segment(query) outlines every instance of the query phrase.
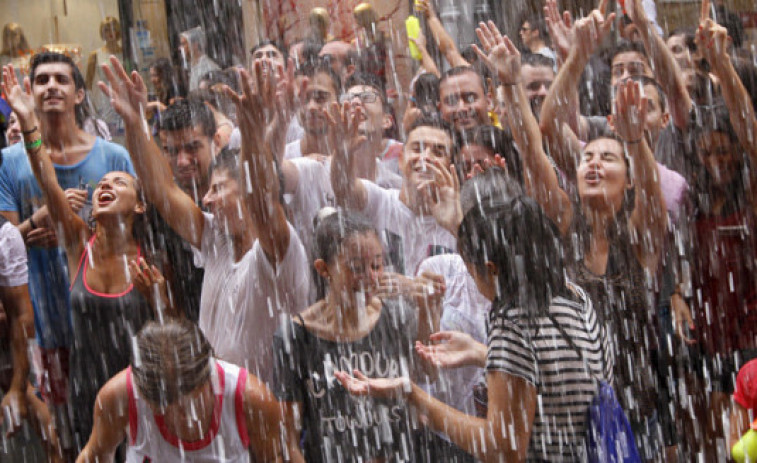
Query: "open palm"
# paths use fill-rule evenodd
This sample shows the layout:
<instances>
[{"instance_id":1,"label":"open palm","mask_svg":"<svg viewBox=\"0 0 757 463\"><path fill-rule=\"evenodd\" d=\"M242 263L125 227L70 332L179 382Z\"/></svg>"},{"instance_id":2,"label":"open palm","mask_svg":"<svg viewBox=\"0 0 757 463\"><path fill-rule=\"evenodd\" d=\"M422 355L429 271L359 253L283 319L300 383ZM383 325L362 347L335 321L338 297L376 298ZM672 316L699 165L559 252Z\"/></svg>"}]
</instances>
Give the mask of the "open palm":
<instances>
[{"instance_id":1,"label":"open palm","mask_svg":"<svg viewBox=\"0 0 757 463\"><path fill-rule=\"evenodd\" d=\"M501 34L495 24L491 20L487 23L481 22L476 30L476 33L483 47L483 51L478 47L474 45L474 49L481 59L492 71L496 73L502 83L507 85L519 82L521 70L521 59L519 51L508 37Z\"/></svg>"},{"instance_id":2,"label":"open palm","mask_svg":"<svg viewBox=\"0 0 757 463\"><path fill-rule=\"evenodd\" d=\"M35 106L28 78L24 82L24 89L19 83L14 69L12 65L8 65L3 68L3 74L2 89L8 103L22 122L27 121L34 116L34 110Z\"/></svg>"},{"instance_id":3,"label":"open palm","mask_svg":"<svg viewBox=\"0 0 757 463\"><path fill-rule=\"evenodd\" d=\"M111 98L111 103L113 108L124 120L133 122L140 121L147 106L147 88L141 76L135 70L130 74L127 73L122 64L116 57L110 56L111 66L103 64L102 69L106 77L107 83L102 81L98 83L101 90Z\"/></svg>"}]
</instances>

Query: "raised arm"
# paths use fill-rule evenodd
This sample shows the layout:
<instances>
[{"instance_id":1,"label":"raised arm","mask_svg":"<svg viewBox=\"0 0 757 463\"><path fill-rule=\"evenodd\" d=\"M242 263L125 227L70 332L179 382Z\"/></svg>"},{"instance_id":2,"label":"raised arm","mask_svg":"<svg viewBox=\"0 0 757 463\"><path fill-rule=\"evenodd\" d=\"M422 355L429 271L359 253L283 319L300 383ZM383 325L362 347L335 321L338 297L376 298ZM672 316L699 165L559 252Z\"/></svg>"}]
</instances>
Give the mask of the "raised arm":
<instances>
[{"instance_id":1,"label":"raised arm","mask_svg":"<svg viewBox=\"0 0 757 463\"><path fill-rule=\"evenodd\" d=\"M127 370L123 370L107 382L99 391L94 409L94 420L91 435L85 447L77 459L75 463L99 463L113 461L116 449L126 436L126 428L129 422L128 407Z\"/></svg>"},{"instance_id":2,"label":"raised arm","mask_svg":"<svg viewBox=\"0 0 757 463\"><path fill-rule=\"evenodd\" d=\"M257 232L257 238L270 261L275 263L285 256L290 242L290 233L284 210L280 200L279 170L271 148L266 142L266 129L268 121L274 116L276 110L275 81L272 74L267 78L263 71L263 60L256 60L253 65L253 77L245 70L240 71L243 94L239 95L227 88L227 93L236 104L242 142L240 154L240 163L247 182L245 186L246 196L245 202Z\"/></svg>"},{"instance_id":3,"label":"raised arm","mask_svg":"<svg viewBox=\"0 0 757 463\"><path fill-rule=\"evenodd\" d=\"M710 18L709 1L705 0L702 4L701 21L696 37L697 48L703 52L713 72L720 79L721 92L728 109L730 121L742 147L748 153L752 166L757 166L757 120L750 96L739 77L727 52L729 39L727 30L722 26L717 24Z\"/></svg>"},{"instance_id":4,"label":"raised arm","mask_svg":"<svg viewBox=\"0 0 757 463\"><path fill-rule=\"evenodd\" d=\"M36 179L43 193L50 217L54 224L59 224L65 249L69 255L78 258L89 235L89 229L82 219L72 209L66 197L66 192L59 186L53 163L43 142L39 125L35 112L34 103L28 78L24 82L24 90L20 86L12 65L8 65L3 68L3 90L9 104L17 116L23 132L30 164Z\"/></svg>"},{"instance_id":5,"label":"raised arm","mask_svg":"<svg viewBox=\"0 0 757 463\"><path fill-rule=\"evenodd\" d=\"M128 75L118 58L111 56L111 66L101 65L109 83L99 82L100 89L110 96L113 108L121 116L125 123L127 148L149 203L155 206L161 215L175 232L195 247L200 249L204 224L203 213L190 196L183 192L174 182L171 169L167 159L163 156L157 144L150 138L144 115L147 102L147 89L140 75L135 71Z\"/></svg>"},{"instance_id":6,"label":"raised arm","mask_svg":"<svg viewBox=\"0 0 757 463\"><path fill-rule=\"evenodd\" d=\"M246 424L252 450L258 462L287 462L300 463L304 461L298 447L299 434L287 432L295 428L288 425L285 405L278 402L266 386L255 375L248 375L245 388L244 399Z\"/></svg>"},{"instance_id":7,"label":"raised arm","mask_svg":"<svg viewBox=\"0 0 757 463\"><path fill-rule=\"evenodd\" d=\"M686 87L684 78L680 68L672 53L658 33L654 25L647 16L642 4L642 0L627 0L625 9L639 31L646 50L651 60L656 78L670 102L670 111L673 122L676 127L684 130L687 126L692 105L692 101Z\"/></svg>"},{"instance_id":8,"label":"raised arm","mask_svg":"<svg viewBox=\"0 0 757 463\"><path fill-rule=\"evenodd\" d=\"M588 122L580 115L579 108L578 87L582 73L591 56L611 28L615 16L614 12L605 17L607 0L602 0L598 8L594 10L586 17L575 22L573 32L575 40L569 53L553 82L542 106L540 118L541 129L550 144L558 143L563 124L567 124L580 138L585 140L588 134ZM557 157L555 159L561 169L568 167L574 160L561 159Z\"/></svg>"},{"instance_id":9,"label":"raised arm","mask_svg":"<svg viewBox=\"0 0 757 463\"><path fill-rule=\"evenodd\" d=\"M488 25L481 22L476 32L487 55L476 46L475 49L480 58L498 76L500 83L504 88L504 97L509 109L508 123L514 140L519 149L526 172L524 176L527 191L542 207L550 218L558 227L562 234L566 232L572 220L572 210L568 196L561 188L555 170L544 152L541 132L537 121L531 109L522 84L520 54L515 46L509 38L501 35L495 24L490 21Z\"/></svg>"},{"instance_id":10,"label":"raised arm","mask_svg":"<svg viewBox=\"0 0 757 463\"><path fill-rule=\"evenodd\" d=\"M355 172L355 159L360 155L356 152L365 145L366 138L358 132L360 116L363 110L358 106L352 109L349 102L345 102L341 107L334 102L327 114L330 123L334 126L332 131L334 135L330 143L333 151L330 176L336 202L338 206L360 211L365 208L367 201L367 193L362 180L358 178Z\"/></svg>"},{"instance_id":11,"label":"raised arm","mask_svg":"<svg viewBox=\"0 0 757 463\"><path fill-rule=\"evenodd\" d=\"M448 33L439 19L434 8L431 0L420 0L415 3L417 9L422 12L433 37L437 44L439 50L448 62L451 67L466 66L471 66L462 56L457 48L454 40Z\"/></svg>"},{"instance_id":12,"label":"raised arm","mask_svg":"<svg viewBox=\"0 0 757 463\"><path fill-rule=\"evenodd\" d=\"M618 84L613 122L616 133L623 139L627 154L631 160L632 177L635 188L635 202L629 225L631 236L636 238L633 242L633 248L638 260L652 273L657 270L667 226L667 212L659 180L658 168L651 150L647 144L644 134L644 122L646 117L647 101L642 95L641 83L627 81Z\"/></svg>"}]
</instances>

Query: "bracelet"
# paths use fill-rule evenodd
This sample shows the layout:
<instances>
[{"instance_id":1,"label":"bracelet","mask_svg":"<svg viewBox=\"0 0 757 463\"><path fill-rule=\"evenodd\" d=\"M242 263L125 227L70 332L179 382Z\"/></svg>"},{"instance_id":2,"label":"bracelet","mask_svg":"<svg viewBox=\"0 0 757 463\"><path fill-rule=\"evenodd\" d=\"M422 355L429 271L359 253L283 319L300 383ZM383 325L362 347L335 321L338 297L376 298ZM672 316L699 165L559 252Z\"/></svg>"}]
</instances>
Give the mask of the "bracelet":
<instances>
[{"instance_id":1,"label":"bracelet","mask_svg":"<svg viewBox=\"0 0 757 463\"><path fill-rule=\"evenodd\" d=\"M25 147L27 151L35 151L42 145L42 141L41 137L36 140L32 142L29 142L25 143Z\"/></svg>"},{"instance_id":2,"label":"bracelet","mask_svg":"<svg viewBox=\"0 0 757 463\"><path fill-rule=\"evenodd\" d=\"M25 135L29 135L33 133L38 130L38 126L35 125L31 130L26 131L22 131L22 134Z\"/></svg>"},{"instance_id":3,"label":"bracelet","mask_svg":"<svg viewBox=\"0 0 757 463\"><path fill-rule=\"evenodd\" d=\"M33 230L37 229L37 225L35 224L33 220L33 216L30 216L28 220L31 228Z\"/></svg>"}]
</instances>

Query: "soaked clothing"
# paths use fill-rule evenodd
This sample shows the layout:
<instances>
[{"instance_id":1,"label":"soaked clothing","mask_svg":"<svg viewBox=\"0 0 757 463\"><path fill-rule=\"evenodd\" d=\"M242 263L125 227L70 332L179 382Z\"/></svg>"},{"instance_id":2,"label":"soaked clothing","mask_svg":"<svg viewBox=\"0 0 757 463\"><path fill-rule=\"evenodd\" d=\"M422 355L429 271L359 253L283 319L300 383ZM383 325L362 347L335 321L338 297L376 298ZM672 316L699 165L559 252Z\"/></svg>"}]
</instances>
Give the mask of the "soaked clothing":
<instances>
[{"instance_id":1,"label":"soaked clothing","mask_svg":"<svg viewBox=\"0 0 757 463\"><path fill-rule=\"evenodd\" d=\"M607 234L611 237L605 275L595 275L584 264L584 245L580 237L587 237L589 232L579 230L578 218L567 238L574 240L568 243L571 249L570 256L569 274L572 280L586 291L593 302L600 322L606 326L616 360L614 370L614 388L619 401L632 423L642 423L656 410L655 399L657 394L656 367L652 362L651 351L657 349L657 334L654 322L655 305L651 302L651 292L647 290L645 271L634 254L625 223L621 221Z\"/></svg>"},{"instance_id":2,"label":"soaked clothing","mask_svg":"<svg viewBox=\"0 0 757 463\"><path fill-rule=\"evenodd\" d=\"M597 391L597 379L612 382L613 356L604 324L600 321L590 298L580 287L569 285L574 294L571 299L561 296L552 299L549 309L549 317L535 318L529 322L526 312L519 308L492 308L488 323L488 351L486 368L488 372L502 372L522 378L535 387L539 398L526 461L577 462L586 460L585 438L587 410ZM584 362L560 331L555 322L570 336L574 345L582 351Z\"/></svg>"},{"instance_id":3,"label":"soaked clothing","mask_svg":"<svg viewBox=\"0 0 757 463\"><path fill-rule=\"evenodd\" d=\"M735 351L757 348L757 242L754 237L755 228L754 217L743 210L723 215L700 215L693 225L696 245L694 254L695 263L693 276L694 294L701 296L692 298L693 315L700 344L707 356L730 354Z\"/></svg>"},{"instance_id":4,"label":"soaked clothing","mask_svg":"<svg viewBox=\"0 0 757 463\"><path fill-rule=\"evenodd\" d=\"M309 462L369 462L373 459L384 458L393 462L412 461L412 433L408 407L404 400L388 400L354 396L344 389L332 374L336 371L361 370L366 376L380 378L408 377L413 360L413 345L417 331L415 309L402 300L387 298L373 330L365 338L350 342L337 342L324 339L310 333L301 318L301 325L288 320L280 327L274 337L275 367L274 392L279 400L302 403L302 422L305 433L304 442L305 459Z\"/></svg>"},{"instance_id":5,"label":"soaked clothing","mask_svg":"<svg viewBox=\"0 0 757 463\"><path fill-rule=\"evenodd\" d=\"M92 431L93 409L98 391L112 376L129 366L130 358L133 348L132 341L145 322L149 321L153 315L149 304L131 284L124 292L117 294L109 294L99 293L88 287L86 277L90 262L88 249L94 240L93 236L81 257L71 288L71 316L74 338L70 355L70 371L69 396L73 411L74 427L80 445L85 445Z\"/></svg>"},{"instance_id":6,"label":"soaked clothing","mask_svg":"<svg viewBox=\"0 0 757 463\"><path fill-rule=\"evenodd\" d=\"M244 407L244 390L248 374L246 370L219 360L215 360L215 368L211 373L214 377L213 383L216 401L210 426L201 440L189 442L183 441L171 432L165 424L163 416L154 414L147 402L139 395L138 389L134 386L131 369L127 373L127 383L129 415L129 445L126 455L126 463L162 462L169 463L175 462L230 463L247 463L251 461L249 450L250 442L246 422Z\"/></svg>"}]
</instances>

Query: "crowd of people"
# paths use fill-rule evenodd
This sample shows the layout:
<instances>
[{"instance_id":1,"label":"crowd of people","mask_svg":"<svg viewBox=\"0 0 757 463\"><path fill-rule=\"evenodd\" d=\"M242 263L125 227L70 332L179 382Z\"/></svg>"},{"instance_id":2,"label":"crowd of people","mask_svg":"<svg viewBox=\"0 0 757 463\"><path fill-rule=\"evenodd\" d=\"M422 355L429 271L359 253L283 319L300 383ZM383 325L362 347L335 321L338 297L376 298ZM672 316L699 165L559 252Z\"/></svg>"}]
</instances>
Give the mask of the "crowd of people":
<instances>
[{"instance_id":1,"label":"crowd of people","mask_svg":"<svg viewBox=\"0 0 757 463\"><path fill-rule=\"evenodd\" d=\"M118 22L110 17L100 30L106 45L91 56L85 77L69 56L47 50L31 55L26 76L10 60L2 69L2 94L10 109L0 167L0 390L5 449L36 431L49 461L87 463L110 461L296 462L717 461L757 456L732 449L757 421L757 176L757 66L722 6L703 0L698 24L662 35L642 0L627 0L613 11L605 0L576 21L553 0L546 0L541 13L523 16L518 38L503 35L493 21L477 25L477 43L459 50L428 0L418 0L414 7L430 35L410 38L421 58L408 89L392 79L389 34L380 33L369 6L358 6L355 19L364 29L353 42L311 36L285 47L271 38L250 49L250 66L222 69L207 54L202 28L180 34L183 70L163 58L152 63L147 80L121 63ZM629 440L599 451L591 409L612 390ZM122 131L123 145L108 140L103 127Z\"/></svg>"}]
</instances>

